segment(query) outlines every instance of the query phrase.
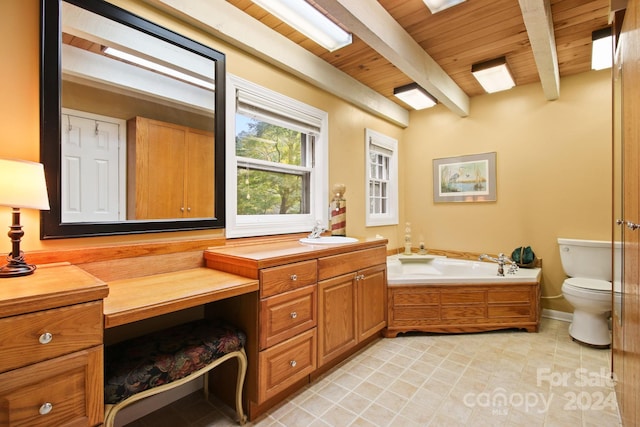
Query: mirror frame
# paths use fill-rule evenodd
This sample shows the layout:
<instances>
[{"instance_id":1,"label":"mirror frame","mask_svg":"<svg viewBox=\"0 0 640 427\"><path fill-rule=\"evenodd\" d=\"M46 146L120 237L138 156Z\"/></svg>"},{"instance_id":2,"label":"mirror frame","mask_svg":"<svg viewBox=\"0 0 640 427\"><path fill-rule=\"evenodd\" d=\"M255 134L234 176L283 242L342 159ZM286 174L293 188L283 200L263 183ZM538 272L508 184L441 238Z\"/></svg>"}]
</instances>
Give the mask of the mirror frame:
<instances>
[{"instance_id":1,"label":"mirror frame","mask_svg":"<svg viewBox=\"0 0 640 427\"><path fill-rule=\"evenodd\" d=\"M62 0L41 0L40 141L40 158L44 166L51 210L41 212L41 239L46 239L96 236L224 228L225 224L225 98L226 66L224 54L158 25L118 7L100 0L63 0L70 3L210 59L215 61L215 103L214 127L215 138L214 147L215 182L214 189L215 217L211 218L188 220L160 220L154 221L63 223L61 219L61 28L60 12Z\"/></svg>"}]
</instances>

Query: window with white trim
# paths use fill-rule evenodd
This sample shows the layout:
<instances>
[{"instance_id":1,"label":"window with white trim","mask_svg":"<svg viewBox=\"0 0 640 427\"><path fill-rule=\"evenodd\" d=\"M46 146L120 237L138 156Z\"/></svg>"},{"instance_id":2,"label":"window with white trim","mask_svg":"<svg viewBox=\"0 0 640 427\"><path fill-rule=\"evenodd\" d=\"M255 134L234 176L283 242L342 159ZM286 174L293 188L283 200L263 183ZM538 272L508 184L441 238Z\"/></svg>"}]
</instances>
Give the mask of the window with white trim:
<instances>
[{"instance_id":1,"label":"window with white trim","mask_svg":"<svg viewBox=\"0 0 640 427\"><path fill-rule=\"evenodd\" d=\"M398 223L398 177L397 140L367 128L365 132L367 172L366 189L367 206L366 219L366 226L394 225Z\"/></svg>"},{"instance_id":2,"label":"window with white trim","mask_svg":"<svg viewBox=\"0 0 640 427\"><path fill-rule=\"evenodd\" d=\"M310 231L318 220L327 227L327 182L328 172L327 113L288 97L231 75L228 84L227 111L236 113L227 115L227 206L226 237L240 237L289 233Z\"/></svg>"}]
</instances>

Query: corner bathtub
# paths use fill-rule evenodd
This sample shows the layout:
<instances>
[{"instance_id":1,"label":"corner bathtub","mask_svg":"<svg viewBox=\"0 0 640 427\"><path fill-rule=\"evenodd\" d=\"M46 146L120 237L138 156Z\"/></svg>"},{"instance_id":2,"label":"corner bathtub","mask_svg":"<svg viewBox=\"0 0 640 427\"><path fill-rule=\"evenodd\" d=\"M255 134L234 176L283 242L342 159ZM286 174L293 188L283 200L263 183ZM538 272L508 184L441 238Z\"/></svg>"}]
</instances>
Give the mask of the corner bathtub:
<instances>
[{"instance_id":1,"label":"corner bathtub","mask_svg":"<svg viewBox=\"0 0 640 427\"><path fill-rule=\"evenodd\" d=\"M414 331L451 333L474 332L513 328L524 329L530 332L537 332L540 318L540 288L541 268L519 269L514 275L506 274L509 266L505 266L505 277L496 276L498 267L496 263L414 255L401 260L395 255L387 258L388 298L388 324L385 333L386 337L395 337L399 333Z\"/></svg>"}]
</instances>

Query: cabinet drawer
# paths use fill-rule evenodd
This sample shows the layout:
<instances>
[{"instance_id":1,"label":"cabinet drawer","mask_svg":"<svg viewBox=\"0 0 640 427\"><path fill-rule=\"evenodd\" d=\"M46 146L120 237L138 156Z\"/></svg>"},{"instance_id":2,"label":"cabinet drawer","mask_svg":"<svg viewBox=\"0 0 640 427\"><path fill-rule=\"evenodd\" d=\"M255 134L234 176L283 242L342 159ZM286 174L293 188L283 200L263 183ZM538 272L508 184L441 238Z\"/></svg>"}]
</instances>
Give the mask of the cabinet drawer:
<instances>
[{"instance_id":1,"label":"cabinet drawer","mask_svg":"<svg viewBox=\"0 0 640 427\"><path fill-rule=\"evenodd\" d=\"M313 327L317 325L317 285L312 285L268 298L261 301L260 318L261 331L260 336L260 348L265 349L297 334Z\"/></svg>"},{"instance_id":2,"label":"cabinet drawer","mask_svg":"<svg viewBox=\"0 0 640 427\"><path fill-rule=\"evenodd\" d=\"M313 372L316 368L316 327L297 336L261 352L259 356L259 380L258 401L263 402Z\"/></svg>"},{"instance_id":3,"label":"cabinet drawer","mask_svg":"<svg viewBox=\"0 0 640 427\"><path fill-rule=\"evenodd\" d=\"M102 383L103 367L102 346L99 346L46 361L23 368L0 374L0 426L93 426L102 423L104 415L103 381Z\"/></svg>"},{"instance_id":4,"label":"cabinet drawer","mask_svg":"<svg viewBox=\"0 0 640 427\"><path fill-rule=\"evenodd\" d=\"M0 319L0 373L79 350L102 344L103 329L102 324L102 301L81 304Z\"/></svg>"},{"instance_id":5,"label":"cabinet drawer","mask_svg":"<svg viewBox=\"0 0 640 427\"><path fill-rule=\"evenodd\" d=\"M317 264L316 260L311 260L260 270L261 294L261 298L266 298L281 293L313 284L317 281Z\"/></svg>"},{"instance_id":6,"label":"cabinet drawer","mask_svg":"<svg viewBox=\"0 0 640 427\"><path fill-rule=\"evenodd\" d=\"M318 280L323 280L380 264L386 264L386 246L381 246L373 248L320 258L318 260L319 275Z\"/></svg>"}]
</instances>

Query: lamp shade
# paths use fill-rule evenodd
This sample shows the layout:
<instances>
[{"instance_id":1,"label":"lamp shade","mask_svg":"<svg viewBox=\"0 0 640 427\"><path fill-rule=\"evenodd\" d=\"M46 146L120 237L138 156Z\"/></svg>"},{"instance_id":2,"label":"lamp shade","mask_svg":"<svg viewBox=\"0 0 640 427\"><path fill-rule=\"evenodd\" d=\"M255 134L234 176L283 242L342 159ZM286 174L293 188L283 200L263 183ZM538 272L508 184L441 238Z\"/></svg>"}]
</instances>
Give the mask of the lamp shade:
<instances>
[{"instance_id":1,"label":"lamp shade","mask_svg":"<svg viewBox=\"0 0 640 427\"><path fill-rule=\"evenodd\" d=\"M29 208L43 210L50 210L44 173L44 168L42 164L23 160L0 159L0 206L5 206L15 208Z\"/></svg>"}]
</instances>

